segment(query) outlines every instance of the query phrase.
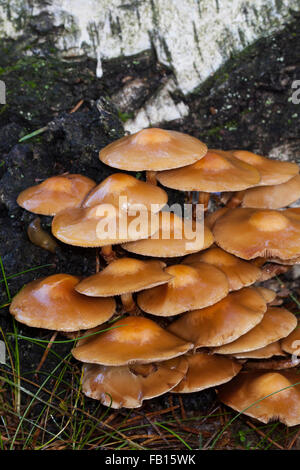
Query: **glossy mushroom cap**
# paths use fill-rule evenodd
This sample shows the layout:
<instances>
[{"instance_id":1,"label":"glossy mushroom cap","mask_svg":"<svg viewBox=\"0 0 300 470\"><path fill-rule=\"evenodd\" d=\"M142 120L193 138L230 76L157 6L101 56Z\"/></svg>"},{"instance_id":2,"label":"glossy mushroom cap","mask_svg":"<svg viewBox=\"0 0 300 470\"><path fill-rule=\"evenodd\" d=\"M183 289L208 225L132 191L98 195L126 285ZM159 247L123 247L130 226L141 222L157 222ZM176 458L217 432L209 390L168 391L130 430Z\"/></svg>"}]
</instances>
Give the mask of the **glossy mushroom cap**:
<instances>
[{"instance_id":1,"label":"glossy mushroom cap","mask_svg":"<svg viewBox=\"0 0 300 470\"><path fill-rule=\"evenodd\" d=\"M116 366L132 364L143 364L167 360L184 354L193 347L192 343L186 342L161 328L153 321L142 317L134 316L130 316L115 322L110 330L98 334L82 340L78 344L72 351L73 356L80 361L88 363L93 363L110 366Z\"/></svg>"},{"instance_id":2,"label":"glossy mushroom cap","mask_svg":"<svg viewBox=\"0 0 300 470\"><path fill-rule=\"evenodd\" d=\"M168 195L164 190L158 187L139 180L129 175L121 173L117 173L108 177L92 190L85 199L82 204L82 207L92 207L99 204L111 204L125 211L136 208L138 204L146 210L150 210L152 212L157 212L162 209L168 200Z\"/></svg>"},{"instance_id":3,"label":"glossy mushroom cap","mask_svg":"<svg viewBox=\"0 0 300 470\"><path fill-rule=\"evenodd\" d=\"M188 370L185 376L182 380L176 387L172 389L172 392L179 393L190 393L199 391L225 383L231 380L234 376L238 374L242 367L239 363L234 360L224 357L210 355L206 353L199 352L192 355L185 356L188 362Z\"/></svg>"},{"instance_id":4,"label":"glossy mushroom cap","mask_svg":"<svg viewBox=\"0 0 300 470\"><path fill-rule=\"evenodd\" d=\"M232 255L219 248L214 246L203 252L190 255L184 259L183 263L190 265L197 266L198 263L207 263L217 267L219 269L225 274L228 280L230 291L237 290L250 285L257 281L261 275L261 270L256 266Z\"/></svg>"},{"instance_id":5,"label":"glossy mushroom cap","mask_svg":"<svg viewBox=\"0 0 300 470\"><path fill-rule=\"evenodd\" d=\"M257 169L250 165L241 161L233 156L228 152L224 152L220 150L209 150L204 158L191 165L179 169L161 172L157 176L157 180L163 185L167 187L179 190L186 191L218 192L235 191L246 189L259 183L260 179L260 175Z\"/></svg>"},{"instance_id":6,"label":"glossy mushroom cap","mask_svg":"<svg viewBox=\"0 0 300 470\"><path fill-rule=\"evenodd\" d=\"M20 206L29 211L37 214L53 216L60 211L69 208L78 207L86 196L96 184L93 180L84 176L77 174L68 174L51 177L36 186L30 187L21 192L17 198L17 202Z\"/></svg>"},{"instance_id":7,"label":"glossy mushroom cap","mask_svg":"<svg viewBox=\"0 0 300 470\"><path fill-rule=\"evenodd\" d=\"M245 334L241 336L236 340L228 344L223 345L215 349L214 352L221 354L235 354L255 350L266 346L287 336L296 328L297 324L296 316L284 308L273 307L269 307L267 311L264 315L262 321L252 329Z\"/></svg>"},{"instance_id":8,"label":"glossy mushroom cap","mask_svg":"<svg viewBox=\"0 0 300 470\"><path fill-rule=\"evenodd\" d=\"M101 204L90 208L83 208L67 209L57 214L52 221L52 232L56 238L65 243L71 245L85 247L99 247L127 242L133 240L138 240L146 238L151 235L156 228L151 228L151 216L150 212L141 212L136 216L132 216L110 205Z\"/></svg>"},{"instance_id":9,"label":"glossy mushroom cap","mask_svg":"<svg viewBox=\"0 0 300 470\"><path fill-rule=\"evenodd\" d=\"M265 288L266 287L257 286L255 288L264 299L268 305L269 304L271 303L276 299L277 295L276 292L271 289Z\"/></svg>"},{"instance_id":10,"label":"glossy mushroom cap","mask_svg":"<svg viewBox=\"0 0 300 470\"><path fill-rule=\"evenodd\" d=\"M122 258L114 261L100 272L87 278L82 280L75 288L77 292L88 296L101 297L120 295L128 293L136 292L166 283L172 279L171 275L163 269L166 265L162 262L153 260L149 261L143 261L131 258Z\"/></svg>"},{"instance_id":11,"label":"glossy mushroom cap","mask_svg":"<svg viewBox=\"0 0 300 470\"><path fill-rule=\"evenodd\" d=\"M174 257L183 256L187 254L197 252L210 246L213 242L213 237L211 232L206 226L199 222L183 219L171 212L162 212L157 215L157 225L156 230L150 238L136 242L127 243L121 246L127 251L145 256L162 257Z\"/></svg>"},{"instance_id":12,"label":"glossy mushroom cap","mask_svg":"<svg viewBox=\"0 0 300 470\"><path fill-rule=\"evenodd\" d=\"M232 380L218 389L218 394L219 398L223 403L237 411L263 422L267 423L272 420L278 420L290 427L300 423L300 381L299 374L294 370L287 370L278 372L260 371L242 372Z\"/></svg>"},{"instance_id":13,"label":"glossy mushroom cap","mask_svg":"<svg viewBox=\"0 0 300 470\"><path fill-rule=\"evenodd\" d=\"M124 137L110 144L100 151L99 157L102 162L112 167L129 171L160 171L189 165L202 158L207 153L207 146L196 138L183 133L155 128L144 129L132 135Z\"/></svg>"},{"instance_id":14,"label":"glossy mushroom cap","mask_svg":"<svg viewBox=\"0 0 300 470\"><path fill-rule=\"evenodd\" d=\"M283 211L265 210L259 210L247 208L237 208L229 211L217 220L213 228L213 233L217 244L223 249L243 259L251 259L259 257L269 258L270 257L277 257L284 259L294 258L300 255L300 213L294 212L291 208Z\"/></svg>"},{"instance_id":15,"label":"glossy mushroom cap","mask_svg":"<svg viewBox=\"0 0 300 470\"><path fill-rule=\"evenodd\" d=\"M286 338L282 339L281 344L283 351L296 356L300 356L300 326L299 321L297 326Z\"/></svg>"},{"instance_id":16,"label":"glossy mushroom cap","mask_svg":"<svg viewBox=\"0 0 300 470\"><path fill-rule=\"evenodd\" d=\"M253 328L263 319L263 316L267 309L266 303L260 294L254 288L248 287L231 293L219 302L209 307L193 311L185 314L175 321L168 327L168 331L186 340L194 343L195 347L209 347L220 346L233 341Z\"/></svg>"},{"instance_id":17,"label":"glossy mushroom cap","mask_svg":"<svg viewBox=\"0 0 300 470\"><path fill-rule=\"evenodd\" d=\"M275 341L275 342L268 344L268 345L261 348L250 351L243 352L234 354L233 356L238 359L266 359L270 358L274 356L284 356L286 355L283 350L282 350L280 341Z\"/></svg>"},{"instance_id":18,"label":"glossy mushroom cap","mask_svg":"<svg viewBox=\"0 0 300 470\"><path fill-rule=\"evenodd\" d=\"M218 219L226 214L230 209L227 207L222 207L212 212L208 212L205 217L205 224L211 231Z\"/></svg>"},{"instance_id":19,"label":"glossy mushroom cap","mask_svg":"<svg viewBox=\"0 0 300 470\"><path fill-rule=\"evenodd\" d=\"M118 409L123 407L128 408L137 408L141 406L144 400L159 396L169 391L181 381L187 371L188 363L184 355L177 358L161 362L142 365L120 366L105 366L94 364L87 364L83 366L83 378L82 385L83 393L89 397L100 401L103 405Z\"/></svg>"},{"instance_id":20,"label":"glossy mushroom cap","mask_svg":"<svg viewBox=\"0 0 300 470\"><path fill-rule=\"evenodd\" d=\"M242 201L241 206L250 208L273 209L279 209L288 206L296 201L300 198L300 175L296 175L285 183L270 186L266 186L251 188L245 191Z\"/></svg>"},{"instance_id":21,"label":"glossy mushroom cap","mask_svg":"<svg viewBox=\"0 0 300 470\"><path fill-rule=\"evenodd\" d=\"M260 186L271 185L275 185L284 183L299 173L299 166L295 163L273 160L253 153L248 151L240 150L234 150L230 152L237 158L255 167L259 172L261 176L261 179L258 185Z\"/></svg>"},{"instance_id":22,"label":"glossy mushroom cap","mask_svg":"<svg viewBox=\"0 0 300 470\"><path fill-rule=\"evenodd\" d=\"M93 298L89 298L78 293L73 289L81 278L65 274L56 274L51 276L33 281L28 284L14 297L10 307L10 313L20 322L32 327L42 328L60 331L71 332L95 327L109 320L115 312L116 304L114 298L99 299Z\"/></svg>"},{"instance_id":23,"label":"glossy mushroom cap","mask_svg":"<svg viewBox=\"0 0 300 470\"><path fill-rule=\"evenodd\" d=\"M193 310L211 305L217 302L223 298L228 294L228 283L225 275L218 269L205 263L201 263L196 267L187 266L182 264L170 266L164 270L173 278L166 284L146 290L138 295L137 302L140 308L144 311L151 314L161 316L170 316Z\"/></svg>"}]
</instances>

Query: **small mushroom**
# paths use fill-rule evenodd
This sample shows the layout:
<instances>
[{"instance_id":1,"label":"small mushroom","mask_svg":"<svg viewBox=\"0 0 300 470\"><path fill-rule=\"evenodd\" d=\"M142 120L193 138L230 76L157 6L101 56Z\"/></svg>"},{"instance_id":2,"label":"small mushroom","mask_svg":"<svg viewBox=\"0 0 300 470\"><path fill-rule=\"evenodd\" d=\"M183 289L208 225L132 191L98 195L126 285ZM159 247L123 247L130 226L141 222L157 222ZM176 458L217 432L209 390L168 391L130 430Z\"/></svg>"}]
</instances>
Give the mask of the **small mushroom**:
<instances>
[{"instance_id":1,"label":"small mushroom","mask_svg":"<svg viewBox=\"0 0 300 470\"><path fill-rule=\"evenodd\" d=\"M115 312L116 306L115 300L109 297L104 299L94 298L89 298L76 292L74 288L81 278L65 274L56 274L51 276L33 281L28 284L14 297L10 306L10 313L14 316L16 320L27 325L27 326L67 332L71 332L95 327L109 320Z\"/></svg>"},{"instance_id":2,"label":"small mushroom","mask_svg":"<svg viewBox=\"0 0 300 470\"><path fill-rule=\"evenodd\" d=\"M55 253L58 246L56 242L52 236L46 231L41 227L41 221L39 217L37 217L30 223L27 229L28 238L33 244L50 252Z\"/></svg>"},{"instance_id":3,"label":"small mushroom","mask_svg":"<svg viewBox=\"0 0 300 470\"><path fill-rule=\"evenodd\" d=\"M284 308L273 307L269 307L262 319L262 321L249 331L231 343L223 345L214 349L214 352L220 354L229 354L234 355L245 352L256 350L288 336L297 326L297 321L296 316Z\"/></svg>"},{"instance_id":4,"label":"small mushroom","mask_svg":"<svg viewBox=\"0 0 300 470\"><path fill-rule=\"evenodd\" d=\"M72 350L72 354L77 360L88 363L93 363L110 366L118 366L132 364L145 364L164 361L184 354L193 347L193 343L187 342L166 331L151 320L140 316L129 316L115 322L109 330L79 341L77 346Z\"/></svg>"},{"instance_id":5,"label":"small mushroom","mask_svg":"<svg viewBox=\"0 0 300 470\"><path fill-rule=\"evenodd\" d=\"M112 263L100 272L82 280L75 288L77 292L88 296L101 297L121 295L122 302L124 307L127 312L134 311L136 307L132 297L132 293L164 284L172 279L172 275L164 270L165 264L159 261L152 260L148 261L143 261L131 258L122 258L112 262Z\"/></svg>"},{"instance_id":6,"label":"small mushroom","mask_svg":"<svg viewBox=\"0 0 300 470\"><path fill-rule=\"evenodd\" d=\"M234 354L233 356L238 359L266 359L270 358L274 356L284 356L286 355L282 349L281 345L279 340L265 346L261 348L250 351L242 352Z\"/></svg>"},{"instance_id":7,"label":"small mushroom","mask_svg":"<svg viewBox=\"0 0 300 470\"><path fill-rule=\"evenodd\" d=\"M188 363L185 355L177 358L166 361L142 365L116 366L106 366L94 364L85 364L83 367L83 374L82 385L83 393L89 397L100 401L104 405L116 409L123 408L138 408L142 406L143 400L147 400L163 394L169 391L181 381L187 371Z\"/></svg>"},{"instance_id":8,"label":"small mushroom","mask_svg":"<svg viewBox=\"0 0 300 470\"><path fill-rule=\"evenodd\" d=\"M151 314L161 316L168 316L177 315L184 312L209 306L217 302L228 295L228 284L226 276L218 269L205 263L200 263L197 267L187 266L182 264L170 266L164 270L173 278L166 284L146 290L140 293L137 298L137 302L140 308L144 311Z\"/></svg>"},{"instance_id":9,"label":"small mushroom","mask_svg":"<svg viewBox=\"0 0 300 470\"><path fill-rule=\"evenodd\" d=\"M161 212L156 216L158 217L157 230L152 234L150 238L134 242L125 243L121 247L128 251L140 255L165 258L169 257L177 257L196 252L208 248L213 242L213 237L210 230L204 225L199 222L183 219L175 214L166 212Z\"/></svg>"},{"instance_id":10,"label":"small mushroom","mask_svg":"<svg viewBox=\"0 0 300 470\"><path fill-rule=\"evenodd\" d=\"M295 356L300 356L300 324L298 321L297 327L286 337L281 341L281 346L283 350L284 351Z\"/></svg>"},{"instance_id":11,"label":"small mushroom","mask_svg":"<svg viewBox=\"0 0 300 470\"><path fill-rule=\"evenodd\" d=\"M248 151L242 150L233 150L229 152L234 155L233 156L254 167L258 170L261 176L261 179L257 186L267 186L280 184L284 183L289 180L295 176L299 173L299 168L297 164L289 162L275 160L264 157Z\"/></svg>"},{"instance_id":12,"label":"small mushroom","mask_svg":"<svg viewBox=\"0 0 300 470\"><path fill-rule=\"evenodd\" d=\"M246 208L236 208L228 211L216 221L213 230L215 241L222 249L239 257L247 260L259 257L267 258L272 257L278 257L282 259L287 259L294 258L300 255L300 213L295 211L295 209L288 209L280 211L270 210L261 210Z\"/></svg>"},{"instance_id":13,"label":"small mushroom","mask_svg":"<svg viewBox=\"0 0 300 470\"><path fill-rule=\"evenodd\" d=\"M168 194L162 189L139 180L129 175L122 173L117 173L108 177L92 190L85 199L82 204L83 208L92 207L99 204L111 204L122 210L127 211L140 205L147 210L154 212L160 211L168 201Z\"/></svg>"},{"instance_id":14,"label":"small mushroom","mask_svg":"<svg viewBox=\"0 0 300 470\"><path fill-rule=\"evenodd\" d=\"M269 421L278 420L290 427L300 423L300 377L296 370L288 370L279 372L259 371L241 372L233 380L222 386L218 389L218 396L221 402L239 412L247 415L264 423L268 423Z\"/></svg>"},{"instance_id":15,"label":"small mushroom","mask_svg":"<svg viewBox=\"0 0 300 470\"><path fill-rule=\"evenodd\" d=\"M197 392L202 390L220 385L229 381L238 374L242 367L237 361L225 357L209 355L208 353L198 352L192 355L188 354L185 356L188 362L188 369L186 375L176 387L172 389L172 392L177 393L188 393Z\"/></svg>"},{"instance_id":16,"label":"small mushroom","mask_svg":"<svg viewBox=\"0 0 300 470\"><path fill-rule=\"evenodd\" d=\"M225 274L228 280L230 291L237 290L250 285L257 281L261 275L261 270L252 264L226 252L220 248L214 246L203 252L190 255L183 260L183 263L197 267L197 263L207 263L217 267L219 269Z\"/></svg>"},{"instance_id":17,"label":"small mushroom","mask_svg":"<svg viewBox=\"0 0 300 470\"><path fill-rule=\"evenodd\" d=\"M64 209L74 207L78 207L86 196L96 184L93 180L84 176L76 174L66 174L48 178L40 184L28 188L21 192L17 199L17 202L20 206L29 211L38 214L52 216Z\"/></svg>"},{"instance_id":18,"label":"small mushroom","mask_svg":"<svg viewBox=\"0 0 300 470\"><path fill-rule=\"evenodd\" d=\"M245 334L261 322L267 309L266 303L261 295L254 288L248 287L231 293L226 297L217 303L209 307L186 313L169 325L168 331L188 341L193 342L196 348L203 347L217 347L231 342Z\"/></svg>"}]
</instances>

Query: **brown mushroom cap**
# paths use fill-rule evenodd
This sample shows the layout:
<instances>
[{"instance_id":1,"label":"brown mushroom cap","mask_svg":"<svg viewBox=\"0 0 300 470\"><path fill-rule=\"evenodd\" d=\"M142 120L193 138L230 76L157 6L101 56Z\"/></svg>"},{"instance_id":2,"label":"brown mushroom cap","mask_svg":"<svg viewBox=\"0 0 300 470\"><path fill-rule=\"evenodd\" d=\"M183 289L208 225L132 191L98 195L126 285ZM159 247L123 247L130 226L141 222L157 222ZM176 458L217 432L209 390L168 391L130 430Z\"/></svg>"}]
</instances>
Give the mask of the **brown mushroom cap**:
<instances>
[{"instance_id":1,"label":"brown mushroom cap","mask_svg":"<svg viewBox=\"0 0 300 470\"><path fill-rule=\"evenodd\" d=\"M244 194L241 205L242 207L253 208L279 209L288 206L296 201L300 198L300 175L296 175L285 183L269 186L263 186L247 189Z\"/></svg>"},{"instance_id":2,"label":"brown mushroom cap","mask_svg":"<svg viewBox=\"0 0 300 470\"><path fill-rule=\"evenodd\" d=\"M73 289L81 278L65 274L56 274L45 278L36 280L28 284L14 297L10 307L10 312L18 321L31 327L35 327L61 331L71 332L95 327L109 320L115 312L116 304L113 298L98 299L94 298L89 298L78 293Z\"/></svg>"},{"instance_id":3,"label":"brown mushroom cap","mask_svg":"<svg viewBox=\"0 0 300 470\"><path fill-rule=\"evenodd\" d=\"M168 200L168 195L164 190L158 187L139 180L129 175L121 173L117 173L108 177L92 190L85 199L82 204L82 207L92 207L99 204L111 204L125 211L135 208L138 205L143 205L145 209L155 213L161 210Z\"/></svg>"},{"instance_id":4,"label":"brown mushroom cap","mask_svg":"<svg viewBox=\"0 0 300 470\"><path fill-rule=\"evenodd\" d=\"M263 287L259 286L254 288L256 288L256 289L262 296L265 300L267 304L271 303L272 302L276 299L277 295L276 292L271 289L270 289Z\"/></svg>"},{"instance_id":5,"label":"brown mushroom cap","mask_svg":"<svg viewBox=\"0 0 300 470\"><path fill-rule=\"evenodd\" d=\"M233 341L253 328L262 320L263 316L267 309L266 303L260 294L254 288L248 287L231 293L219 302L209 307L193 311L185 314L171 324L167 329L172 333L186 340L194 343L195 347L209 347L220 346Z\"/></svg>"},{"instance_id":6,"label":"brown mushroom cap","mask_svg":"<svg viewBox=\"0 0 300 470\"><path fill-rule=\"evenodd\" d=\"M295 212L291 209L287 209L283 211L265 210L259 210L247 208L237 208L229 211L217 220L214 226L213 231L216 243L225 250L243 259L252 259L258 257L278 257L282 259L294 258L300 255L300 214Z\"/></svg>"},{"instance_id":7,"label":"brown mushroom cap","mask_svg":"<svg viewBox=\"0 0 300 470\"><path fill-rule=\"evenodd\" d=\"M112 167L129 171L160 171L189 165L202 158L207 153L207 146L196 138L180 132L153 128L148 129L144 129L132 135L124 137L110 144L100 151L99 157L102 162Z\"/></svg>"},{"instance_id":8,"label":"brown mushroom cap","mask_svg":"<svg viewBox=\"0 0 300 470\"><path fill-rule=\"evenodd\" d=\"M188 364L185 355L171 360L143 365L119 366L104 366L96 364L85 364L83 367L83 376L82 387L84 394L99 401L106 406L110 406L116 410L122 407L129 408L137 408L141 406L144 400L156 397L167 392L179 383L187 372Z\"/></svg>"},{"instance_id":9,"label":"brown mushroom cap","mask_svg":"<svg viewBox=\"0 0 300 470\"><path fill-rule=\"evenodd\" d=\"M84 176L77 174L65 174L67 175L62 175L51 177L39 184L28 188L21 192L17 198L17 202L20 206L29 211L37 214L48 215L52 216L64 209L74 207L78 207L89 192L96 184L93 180Z\"/></svg>"},{"instance_id":10,"label":"brown mushroom cap","mask_svg":"<svg viewBox=\"0 0 300 470\"><path fill-rule=\"evenodd\" d=\"M222 207L212 212L208 212L205 217L205 225L211 230L212 230L217 220L224 215L230 210L228 207Z\"/></svg>"},{"instance_id":11,"label":"brown mushroom cap","mask_svg":"<svg viewBox=\"0 0 300 470\"><path fill-rule=\"evenodd\" d=\"M77 292L88 296L101 297L120 295L127 293L136 292L166 283L172 279L171 275L163 269L166 265L162 262L153 260L149 261L143 261L131 258L122 258L114 261L100 272L87 278L82 280L75 288Z\"/></svg>"},{"instance_id":12,"label":"brown mushroom cap","mask_svg":"<svg viewBox=\"0 0 300 470\"><path fill-rule=\"evenodd\" d=\"M274 372L258 371L242 372L230 382L221 386L218 390L218 394L220 401L235 410L265 423L277 419L288 426L293 426L300 423L300 377L296 370L285 370L287 371Z\"/></svg>"},{"instance_id":13,"label":"brown mushroom cap","mask_svg":"<svg viewBox=\"0 0 300 470\"><path fill-rule=\"evenodd\" d=\"M238 353L234 354L234 357L238 359L266 359L270 358L274 356L285 356L285 354L282 349L281 346L280 341L275 341L275 342L268 344L268 345L258 349L250 351Z\"/></svg>"},{"instance_id":14,"label":"brown mushroom cap","mask_svg":"<svg viewBox=\"0 0 300 470\"><path fill-rule=\"evenodd\" d=\"M264 315L262 321L252 329L234 341L228 344L226 344L214 349L214 352L221 354L232 354L236 355L238 353L256 350L281 339L287 336L296 328L297 324L296 316L284 308L273 307L269 307L267 311Z\"/></svg>"},{"instance_id":15,"label":"brown mushroom cap","mask_svg":"<svg viewBox=\"0 0 300 470\"><path fill-rule=\"evenodd\" d=\"M298 324L296 328L286 337L281 341L281 346L283 350L284 351L288 353L293 355L300 356L300 324L298 321Z\"/></svg>"},{"instance_id":16,"label":"brown mushroom cap","mask_svg":"<svg viewBox=\"0 0 300 470\"><path fill-rule=\"evenodd\" d=\"M82 339L72 351L73 356L78 360L83 362L114 366L133 364L143 364L167 360L184 354L193 347L192 343L186 342L161 328L153 321L142 317L134 316L130 316L115 322L110 330Z\"/></svg>"},{"instance_id":17,"label":"brown mushroom cap","mask_svg":"<svg viewBox=\"0 0 300 470\"><path fill-rule=\"evenodd\" d=\"M179 393L190 393L199 391L225 383L231 380L234 376L238 374L242 367L239 363L234 360L224 357L210 355L206 353L199 352L192 355L185 356L188 361L188 370L185 376L177 386L171 390L172 392Z\"/></svg>"},{"instance_id":18,"label":"brown mushroom cap","mask_svg":"<svg viewBox=\"0 0 300 470\"><path fill-rule=\"evenodd\" d=\"M299 166L295 163L280 161L273 160L253 153L248 151L242 150L232 150L231 153L237 158L255 167L259 172L261 176L261 179L258 185L260 186L271 185L275 185L284 183L299 173Z\"/></svg>"},{"instance_id":19,"label":"brown mushroom cap","mask_svg":"<svg viewBox=\"0 0 300 470\"><path fill-rule=\"evenodd\" d=\"M182 264L170 266L164 271L174 277L166 284L146 290L138 295L137 302L140 308L144 311L153 315L166 316L176 315L184 312L201 308L214 304L223 298L228 294L228 282L226 276L218 269L206 263L199 263L196 268Z\"/></svg>"},{"instance_id":20,"label":"brown mushroom cap","mask_svg":"<svg viewBox=\"0 0 300 470\"><path fill-rule=\"evenodd\" d=\"M52 222L52 232L56 238L65 243L76 246L89 247L100 247L108 245L123 243L128 241L146 238L152 234L151 229L151 217L150 212L141 211L137 216L131 216L124 212L120 211L112 205L101 204L90 208L83 208L67 209L58 213L54 218ZM124 231L122 227L129 228Z\"/></svg>"},{"instance_id":21,"label":"brown mushroom cap","mask_svg":"<svg viewBox=\"0 0 300 470\"><path fill-rule=\"evenodd\" d=\"M130 252L146 256L161 257L174 257L183 256L187 254L197 252L210 246L213 242L213 237L211 231L204 225L199 222L193 221L188 221L179 217L174 213L162 212L157 214L158 220L158 229L150 238L136 242L124 243L121 247ZM168 217L170 217L170 223L168 223Z\"/></svg>"},{"instance_id":22,"label":"brown mushroom cap","mask_svg":"<svg viewBox=\"0 0 300 470\"><path fill-rule=\"evenodd\" d=\"M228 280L230 290L237 290L250 285L257 281L261 275L261 270L256 266L232 255L217 247L214 246L203 252L190 255L184 259L183 263L196 266L201 262L207 263L217 267L219 269L225 274Z\"/></svg>"},{"instance_id":23,"label":"brown mushroom cap","mask_svg":"<svg viewBox=\"0 0 300 470\"><path fill-rule=\"evenodd\" d=\"M220 150L209 150L204 158L191 165L174 170L165 171L157 175L157 180L164 186L175 189L185 191L219 192L244 190L259 183L260 179L260 175L256 168L236 158L228 152L224 152Z\"/></svg>"}]
</instances>

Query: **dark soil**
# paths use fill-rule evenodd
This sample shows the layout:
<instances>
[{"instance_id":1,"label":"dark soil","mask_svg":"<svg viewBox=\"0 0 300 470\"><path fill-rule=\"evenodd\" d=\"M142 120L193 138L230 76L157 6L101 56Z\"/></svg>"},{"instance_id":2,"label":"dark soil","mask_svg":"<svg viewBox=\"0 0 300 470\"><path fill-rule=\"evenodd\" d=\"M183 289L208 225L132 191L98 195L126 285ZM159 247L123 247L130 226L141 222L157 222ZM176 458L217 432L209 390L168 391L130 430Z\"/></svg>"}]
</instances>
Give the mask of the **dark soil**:
<instances>
[{"instance_id":1,"label":"dark soil","mask_svg":"<svg viewBox=\"0 0 300 470\"><path fill-rule=\"evenodd\" d=\"M82 58L66 62L59 59L51 43L51 34L48 44L39 40L48 32L47 20L42 18L40 23L32 25L31 40L26 39L26 35L17 41L0 43L0 79L5 81L8 92L6 105L0 105L0 253L7 277L34 267L46 264L50 266L12 278L8 283L12 296L25 284L38 277L59 272L86 275L95 272L95 250L75 248L60 243L55 255L31 244L25 231L34 216L17 206L16 199L20 191L52 175L68 172L84 174L99 182L114 171L99 162L98 155L99 150L124 134L123 123L157 90L165 76L173 72L158 64L154 53L149 52L137 57L121 59L104 64L104 75L100 81L95 76L96 65L93 60ZM193 94L187 97L177 96L189 105L191 113L184 121L169 123L166 127L190 133L202 139L212 148L243 148L267 154L279 147L286 150L286 154L278 153L283 158L292 154L295 159L300 160L299 129L300 106L291 102L292 82L300 77L300 20L296 18L294 23L278 34L258 42L230 61ZM20 340L22 372L36 369L41 358L42 349ZM186 408L192 410L209 410L215 399L214 392L210 390L182 398ZM19 325L19 333L29 337L50 338L51 333L32 329ZM8 309L0 309L0 326L6 331L13 331ZM17 143L21 137L47 125L49 130L23 143ZM145 409L149 410L167 405L168 396L145 403ZM0 305L7 302L5 284L0 282ZM43 370L52 370L55 361L50 354ZM44 228L50 232L51 218L41 217ZM77 112L70 114L71 109L81 100L85 100ZM54 345L58 352L71 350L69 346ZM128 93L128 85L134 81L139 86L132 86L132 94ZM126 99L124 103L124 87L127 87ZM94 407L92 400L87 400L89 406ZM29 48L34 55L26 55Z\"/></svg>"}]
</instances>

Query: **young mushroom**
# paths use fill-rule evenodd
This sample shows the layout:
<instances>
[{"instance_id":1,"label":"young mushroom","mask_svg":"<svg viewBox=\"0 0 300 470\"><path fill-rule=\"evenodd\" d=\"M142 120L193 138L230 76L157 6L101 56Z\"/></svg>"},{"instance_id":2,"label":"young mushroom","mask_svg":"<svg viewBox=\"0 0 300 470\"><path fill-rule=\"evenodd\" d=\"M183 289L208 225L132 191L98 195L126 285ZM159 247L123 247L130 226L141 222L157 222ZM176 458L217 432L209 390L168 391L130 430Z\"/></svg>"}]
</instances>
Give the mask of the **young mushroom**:
<instances>
[{"instance_id":1,"label":"young mushroom","mask_svg":"<svg viewBox=\"0 0 300 470\"><path fill-rule=\"evenodd\" d=\"M148 129L144 129L132 135L124 137L108 145L100 151L99 157L102 162L112 167L128 171L133 171L137 172L147 170L147 181L153 184L156 184L155 172L189 165L204 157L207 151L207 146L199 140L189 135L179 132L154 128Z\"/></svg>"},{"instance_id":2,"label":"young mushroom","mask_svg":"<svg viewBox=\"0 0 300 470\"><path fill-rule=\"evenodd\" d=\"M182 380L186 373L188 368L188 362L184 355L180 357L161 362L139 365L113 366L106 366L95 364L85 364L83 368L82 389L84 394L89 397L100 401L103 405L108 406L114 409L124 408L137 408L141 407L144 401L161 395L171 390Z\"/></svg>"},{"instance_id":3,"label":"young mushroom","mask_svg":"<svg viewBox=\"0 0 300 470\"><path fill-rule=\"evenodd\" d=\"M137 298L137 303L142 310L153 315L164 316L168 316L177 315L184 312L209 306L217 302L228 295L228 283L226 277L221 271L214 267L204 263L200 263L197 267L187 266L182 264L170 266L164 270L173 278L166 284L146 290L140 293Z\"/></svg>"},{"instance_id":4,"label":"young mushroom","mask_svg":"<svg viewBox=\"0 0 300 470\"><path fill-rule=\"evenodd\" d=\"M88 338L81 339L76 347L72 351L73 356L78 360L82 362L99 364L109 366L119 366L133 364L146 364L154 362L159 362L174 358L183 355L193 347L192 343L184 341L178 337L166 331L151 320L138 316L129 316L115 322L110 330L95 335Z\"/></svg>"},{"instance_id":5,"label":"young mushroom","mask_svg":"<svg viewBox=\"0 0 300 470\"><path fill-rule=\"evenodd\" d=\"M166 265L162 262L153 260L145 261L125 257L114 261L100 272L82 280L75 288L77 292L88 296L97 297L103 297L120 295L125 312L136 312L136 305L132 297L132 293L162 285L168 282L172 279L172 275L163 269Z\"/></svg>"},{"instance_id":6,"label":"young mushroom","mask_svg":"<svg viewBox=\"0 0 300 470\"><path fill-rule=\"evenodd\" d=\"M221 402L239 412L247 415L264 423L275 420L279 420L288 426L294 426L300 423L300 377L296 370L288 370L279 372L259 371L241 372L233 380L222 386L218 389L218 396Z\"/></svg>"},{"instance_id":7,"label":"young mushroom","mask_svg":"<svg viewBox=\"0 0 300 470\"><path fill-rule=\"evenodd\" d=\"M89 298L76 292L74 288L80 280L79 277L66 274L56 274L45 278L33 281L28 284L14 297L10 306L10 313L14 316L16 320L28 326L66 332L71 332L93 328L109 320L115 312L116 307L116 303L114 299L110 297L104 298Z\"/></svg>"},{"instance_id":8,"label":"young mushroom","mask_svg":"<svg viewBox=\"0 0 300 470\"><path fill-rule=\"evenodd\" d=\"M275 356L286 356L286 355L283 350L282 350L280 341L279 340L258 349L233 354L233 356L237 359L267 359L271 358Z\"/></svg>"},{"instance_id":9,"label":"young mushroom","mask_svg":"<svg viewBox=\"0 0 300 470\"><path fill-rule=\"evenodd\" d=\"M196 348L203 347L217 347L232 342L249 331L262 321L264 314L267 309L267 304L261 295L254 288L248 287L231 293L226 297L212 306L186 313L169 325L168 331L194 344Z\"/></svg>"},{"instance_id":10,"label":"young mushroom","mask_svg":"<svg viewBox=\"0 0 300 470\"><path fill-rule=\"evenodd\" d=\"M209 355L208 353L198 352L192 355L188 354L185 356L188 362L188 369L186 375L176 387L172 389L172 393L188 393L197 392L202 390L220 385L229 381L240 372L242 366L236 361L225 357Z\"/></svg>"},{"instance_id":11,"label":"young mushroom","mask_svg":"<svg viewBox=\"0 0 300 470\"><path fill-rule=\"evenodd\" d=\"M18 204L25 209L36 214L52 216L56 214L60 211L69 208L78 207L87 195L96 184L93 180L84 176L77 174L65 174L63 175L51 177L39 184L28 188L21 192L16 200Z\"/></svg>"}]
</instances>

